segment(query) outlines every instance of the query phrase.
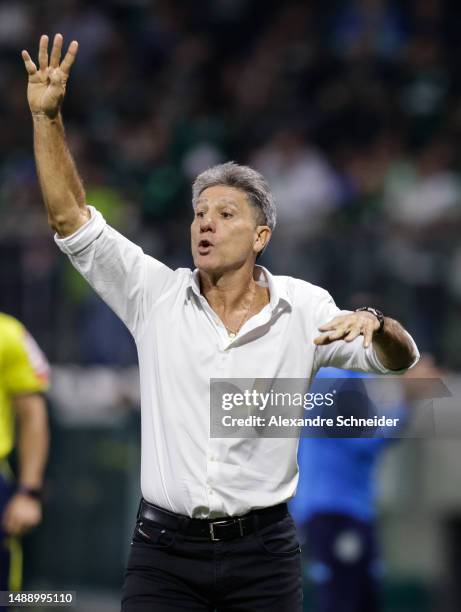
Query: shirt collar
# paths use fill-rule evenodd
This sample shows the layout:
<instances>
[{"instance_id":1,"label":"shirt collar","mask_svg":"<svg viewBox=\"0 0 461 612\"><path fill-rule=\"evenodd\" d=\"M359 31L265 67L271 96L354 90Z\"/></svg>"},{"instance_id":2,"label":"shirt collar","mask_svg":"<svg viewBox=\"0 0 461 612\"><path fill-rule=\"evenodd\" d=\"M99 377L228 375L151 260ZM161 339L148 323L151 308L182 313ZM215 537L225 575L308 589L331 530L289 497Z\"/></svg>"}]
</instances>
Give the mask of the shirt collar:
<instances>
[{"instance_id":1,"label":"shirt collar","mask_svg":"<svg viewBox=\"0 0 461 612\"><path fill-rule=\"evenodd\" d=\"M287 285L288 279L287 277L273 275L264 267L259 265L255 265L255 279L258 284L269 289L270 301L269 303L272 311L274 311L280 306L288 305L291 309L292 305L292 300L289 294ZM200 287L199 270L195 269L191 273L188 285L188 288L199 297L201 296Z\"/></svg>"}]
</instances>

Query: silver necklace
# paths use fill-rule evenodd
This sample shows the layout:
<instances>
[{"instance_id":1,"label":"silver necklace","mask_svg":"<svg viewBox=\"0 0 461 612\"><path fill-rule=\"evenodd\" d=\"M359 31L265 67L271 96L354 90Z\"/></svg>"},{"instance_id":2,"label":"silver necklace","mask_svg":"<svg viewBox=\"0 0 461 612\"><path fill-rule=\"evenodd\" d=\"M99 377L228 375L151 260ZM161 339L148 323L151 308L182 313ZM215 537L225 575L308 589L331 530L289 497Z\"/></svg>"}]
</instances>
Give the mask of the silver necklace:
<instances>
[{"instance_id":1,"label":"silver necklace","mask_svg":"<svg viewBox=\"0 0 461 612\"><path fill-rule=\"evenodd\" d=\"M247 319L251 311L251 308L253 304L256 292L256 285L255 288L253 292L252 298L249 304L244 313L244 315L239 324L236 330L231 329L225 325L225 328L228 334L229 338L234 339L237 335L238 332L241 328Z\"/></svg>"}]
</instances>

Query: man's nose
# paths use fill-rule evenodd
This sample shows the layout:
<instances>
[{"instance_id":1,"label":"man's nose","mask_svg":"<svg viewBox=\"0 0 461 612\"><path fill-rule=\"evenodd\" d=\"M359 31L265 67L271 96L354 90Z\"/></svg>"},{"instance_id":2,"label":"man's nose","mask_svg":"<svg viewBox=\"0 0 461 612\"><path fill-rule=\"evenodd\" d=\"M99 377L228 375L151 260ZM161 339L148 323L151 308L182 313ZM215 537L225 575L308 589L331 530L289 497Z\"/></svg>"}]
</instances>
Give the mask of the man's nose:
<instances>
[{"instance_id":1,"label":"man's nose","mask_svg":"<svg viewBox=\"0 0 461 612\"><path fill-rule=\"evenodd\" d=\"M200 219L200 231L203 232L210 231L214 232L215 230L215 223L214 219L211 214L206 215Z\"/></svg>"}]
</instances>

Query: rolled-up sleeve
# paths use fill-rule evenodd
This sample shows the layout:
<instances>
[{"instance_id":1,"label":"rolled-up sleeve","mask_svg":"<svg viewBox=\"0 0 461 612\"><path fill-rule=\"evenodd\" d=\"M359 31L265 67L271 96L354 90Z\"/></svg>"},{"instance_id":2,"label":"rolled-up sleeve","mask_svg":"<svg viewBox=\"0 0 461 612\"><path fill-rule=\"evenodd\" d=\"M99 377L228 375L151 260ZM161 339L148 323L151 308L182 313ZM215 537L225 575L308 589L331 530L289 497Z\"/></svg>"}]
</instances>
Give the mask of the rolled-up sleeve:
<instances>
[{"instance_id":1,"label":"rolled-up sleeve","mask_svg":"<svg viewBox=\"0 0 461 612\"><path fill-rule=\"evenodd\" d=\"M400 370L390 370L382 364L372 343L367 349L363 347L363 337L359 336L351 342L346 342L342 340L336 341L326 345L316 346L314 366L316 371L321 367L335 367L343 369L381 374L391 374L395 375L402 374L415 365L419 360L420 356L416 344L411 336L405 331L413 347L415 358L408 367ZM326 292L319 304L318 311L318 326L328 322L336 316L350 314L351 311L339 309L330 295Z\"/></svg>"},{"instance_id":2,"label":"rolled-up sleeve","mask_svg":"<svg viewBox=\"0 0 461 612\"><path fill-rule=\"evenodd\" d=\"M69 256L70 261L100 296L124 322L135 338L141 332L145 319L153 304L173 281L175 272L159 261L145 254L140 247L130 241L107 224L100 212L88 205L91 215L90 219L73 234L63 238L56 234L55 241L60 249Z\"/></svg>"}]
</instances>

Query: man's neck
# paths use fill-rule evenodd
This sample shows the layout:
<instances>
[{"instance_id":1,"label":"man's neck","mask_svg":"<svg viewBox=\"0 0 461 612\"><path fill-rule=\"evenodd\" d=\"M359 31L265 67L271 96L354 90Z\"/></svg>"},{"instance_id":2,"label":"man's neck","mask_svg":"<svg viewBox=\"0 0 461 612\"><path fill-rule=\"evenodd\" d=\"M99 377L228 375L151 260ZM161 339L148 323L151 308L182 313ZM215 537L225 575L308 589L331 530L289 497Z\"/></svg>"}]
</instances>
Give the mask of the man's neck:
<instances>
[{"instance_id":1,"label":"man's neck","mask_svg":"<svg viewBox=\"0 0 461 612\"><path fill-rule=\"evenodd\" d=\"M220 314L232 312L248 306L249 300L253 298L258 291L259 286L254 279L254 267L246 267L235 270L232 270L219 275L214 275L201 271L199 273L201 293L203 294L214 311Z\"/></svg>"}]
</instances>

